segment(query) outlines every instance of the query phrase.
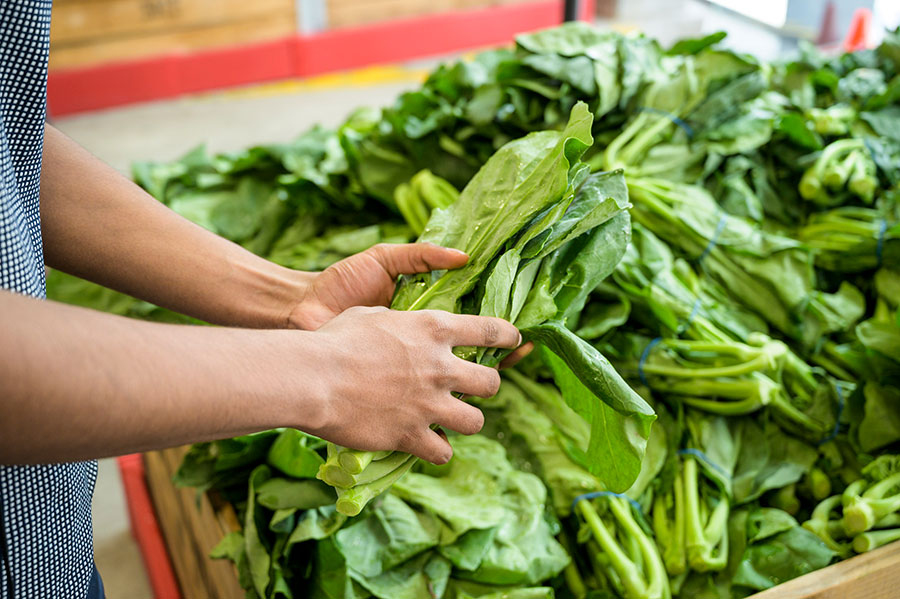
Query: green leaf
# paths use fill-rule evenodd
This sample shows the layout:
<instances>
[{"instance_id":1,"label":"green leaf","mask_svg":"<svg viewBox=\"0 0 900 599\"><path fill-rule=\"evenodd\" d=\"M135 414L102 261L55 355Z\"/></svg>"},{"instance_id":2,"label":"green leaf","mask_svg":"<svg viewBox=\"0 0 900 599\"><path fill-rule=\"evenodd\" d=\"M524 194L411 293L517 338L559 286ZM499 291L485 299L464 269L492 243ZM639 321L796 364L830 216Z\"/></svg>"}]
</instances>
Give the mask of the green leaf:
<instances>
[{"instance_id":1,"label":"green leaf","mask_svg":"<svg viewBox=\"0 0 900 599\"><path fill-rule=\"evenodd\" d=\"M256 507L256 489L271 477L270 470L266 465L261 465L254 469L249 478L248 487L247 504L244 521L244 551L248 561L253 588L260 597L265 597L270 580L271 558L260 534L260 528L257 524L258 513Z\"/></svg>"},{"instance_id":2,"label":"green leaf","mask_svg":"<svg viewBox=\"0 0 900 599\"><path fill-rule=\"evenodd\" d=\"M334 536L337 546L344 556L349 568L367 578L377 576L399 565L414 556L437 545L440 539L441 525L433 516L415 511L402 500L394 495L388 494L379 500L366 517L338 531Z\"/></svg>"},{"instance_id":3,"label":"green leaf","mask_svg":"<svg viewBox=\"0 0 900 599\"><path fill-rule=\"evenodd\" d=\"M333 488L317 480L306 480L298 481L281 478L271 478L258 487L257 491L259 504L271 510L292 509L306 510L320 507L334 503L336 496Z\"/></svg>"},{"instance_id":4,"label":"green leaf","mask_svg":"<svg viewBox=\"0 0 900 599\"><path fill-rule=\"evenodd\" d=\"M807 573L827 566L835 556L834 552L827 548L817 536L802 527L796 526L788 530L748 545L738 566L733 580L734 584L757 590L764 590Z\"/></svg>"},{"instance_id":5,"label":"green leaf","mask_svg":"<svg viewBox=\"0 0 900 599\"><path fill-rule=\"evenodd\" d=\"M863 387L864 405L864 415L858 429L858 438L862 451L869 452L886 446L900 440L900 389L890 385L883 385L873 381L867 381Z\"/></svg>"},{"instance_id":6,"label":"green leaf","mask_svg":"<svg viewBox=\"0 0 900 599\"><path fill-rule=\"evenodd\" d=\"M650 406L627 385L609 363L598 351L559 324L551 322L523 331L524 335L542 344L559 359L549 361L564 397L571 407L591 424L591 435L587 450L590 471L614 492L623 492L631 486L640 472L641 462L655 414Z\"/></svg>"},{"instance_id":7,"label":"green leaf","mask_svg":"<svg viewBox=\"0 0 900 599\"><path fill-rule=\"evenodd\" d=\"M308 446L310 440L319 441L296 429L285 429L275 440L268 452L267 460L269 464L286 474L295 478L315 478L319 466L324 463L323 459L312 447Z\"/></svg>"},{"instance_id":8,"label":"green leaf","mask_svg":"<svg viewBox=\"0 0 900 599\"><path fill-rule=\"evenodd\" d=\"M401 283L391 307L395 309L440 309L459 313L459 300L473 288L478 278L504 244L538 213L558 202L566 191L570 165L576 162L591 143L590 126L593 117L582 102L574 107L567 128L562 132L538 132L509 143L495 153L462 191L458 200L446 209L435 211L420 240L462 250L470 256L469 262L461 268L444 273L423 292L411 292L404 289L416 280L408 278Z\"/></svg>"},{"instance_id":9,"label":"green leaf","mask_svg":"<svg viewBox=\"0 0 900 599\"><path fill-rule=\"evenodd\" d=\"M666 53L672 55L687 55L696 54L708 48L717 44L727 37L727 33L723 31L719 31L700 38L690 38L677 41Z\"/></svg>"},{"instance_id":10,"label":"green leaf","mask_svg":"<svg viewBox=\"0 0 900 599\"><path fill-rule=\"evenodd\" d=\"M733 477L733 492L736 505L752 501L758 498L767 491L780 488L799 481L806 474L816 461L817 453L813 447L797 439L788 436L772 423L757 423L751 420L742 420L741 425L741 448Z\"/></svg>"}]
</instances>

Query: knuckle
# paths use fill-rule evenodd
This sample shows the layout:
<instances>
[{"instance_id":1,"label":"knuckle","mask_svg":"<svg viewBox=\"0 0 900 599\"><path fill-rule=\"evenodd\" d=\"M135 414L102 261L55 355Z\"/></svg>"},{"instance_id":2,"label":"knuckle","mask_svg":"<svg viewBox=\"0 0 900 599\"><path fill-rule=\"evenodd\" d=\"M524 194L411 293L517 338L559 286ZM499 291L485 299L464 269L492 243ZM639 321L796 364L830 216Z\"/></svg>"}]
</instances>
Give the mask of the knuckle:
<instances>
[{"instance_id":1,"label":"knuckle","mask_svg":"<svg viewBox=\"0 0 900 599\"><path fill-rule=\"evenodd\" d=\"M434 339L442 342L448 340L451 334L452 328L446 314L436 310L429 310L424 316L428 328Z\"/></svg>"},{"instance_id":2,"label":"knuckle","mask_svg":"<svg viewBox=\"0 0 900 599\"><path fill-rule=\"evenodd\" d=\"M482 325L482 329L485 346L489 346L497 342L500 336L500 326L494 318L484 319Z\"/></svg>"},{"instance_id":3,"label":"knuckle","mask_svg":"<svg viewBox=\"0 0 900 599\"><path fill-rule=\"evenodd\" d=\"M449 360L445 359L443 356L434 361L432 369L432 380L436 387L443 389L450 388L453 378L453 370L452 365Z\"/></svg>"},{"instance_id":4,"label":"knuckle","mask_svg":"<svg viewBox=\"0 0 900 599\"><path fill-rule=\"evenodd\" d=\"M413 454L418 447L421 436L417 430L411 426L400 431L396 443L398 450Z\"/></svg>"}]
</instances>

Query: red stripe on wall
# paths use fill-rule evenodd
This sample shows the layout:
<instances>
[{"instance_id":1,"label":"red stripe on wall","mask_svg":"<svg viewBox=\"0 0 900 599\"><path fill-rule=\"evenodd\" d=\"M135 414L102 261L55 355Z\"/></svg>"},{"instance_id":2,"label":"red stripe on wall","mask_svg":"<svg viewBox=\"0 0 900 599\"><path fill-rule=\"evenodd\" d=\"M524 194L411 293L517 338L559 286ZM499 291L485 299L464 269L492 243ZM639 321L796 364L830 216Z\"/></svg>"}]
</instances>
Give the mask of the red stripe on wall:
<instances>
[{"instance_id":1,"label":"red stripe on wall","mask_svg":"<svg viewBox=\"0 0 900 599\"><path fill-rule=\"evenodd\" d=\"M562 3L558 0L539 1L399 20L302 36L293 36L275 41L171 55L50 72L48 79L48 113L53 117L135 103L174 97L184 94L293 77L300 77L507 43L517 34L558 24L562 14ZM594 13L596 0L582 0L582 16L587 21Z\"/></svg>"}]
</instances>

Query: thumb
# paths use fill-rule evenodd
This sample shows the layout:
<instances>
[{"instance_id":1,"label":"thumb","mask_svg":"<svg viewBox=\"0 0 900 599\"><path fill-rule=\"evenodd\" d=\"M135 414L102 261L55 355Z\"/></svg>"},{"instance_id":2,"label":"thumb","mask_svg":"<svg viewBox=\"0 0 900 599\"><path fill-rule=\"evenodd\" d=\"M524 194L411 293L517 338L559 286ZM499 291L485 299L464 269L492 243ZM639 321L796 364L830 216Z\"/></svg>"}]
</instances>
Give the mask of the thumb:
<instances>
[{"instance_id":1,"label":"thumb","mask_svg":"<svg viewBox=\"0 0 900 599\"><path fill-rule=\"evenodd\" d=\"M468 257L464 252L451 248L447 248L428 243L414 243L410 244L379 244L370 249L374 257L392 278L404 274L410 274L426 272L434 270L459 268L468 262Z\"/></svg>"}]
</instances>

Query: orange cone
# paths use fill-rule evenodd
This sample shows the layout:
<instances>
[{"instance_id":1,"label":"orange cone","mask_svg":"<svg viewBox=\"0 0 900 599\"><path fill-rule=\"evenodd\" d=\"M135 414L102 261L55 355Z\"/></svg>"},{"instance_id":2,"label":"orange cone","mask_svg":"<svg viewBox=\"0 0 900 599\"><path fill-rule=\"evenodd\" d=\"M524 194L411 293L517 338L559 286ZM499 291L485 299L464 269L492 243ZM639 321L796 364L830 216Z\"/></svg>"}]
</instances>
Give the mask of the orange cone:
<instances>
[{"instance_id":1,"label":"orange cone","mask_svg":"<svg viewBox=\"0 0 900 599\"><path fill-rule=\"evenodd\" d=\"M844 51L851 52L864 49L867 47L868 32L872 18L872 14L870 10L866 8L858 8L854 13L850 27L843 43Z\"/></svg>"}]
</instances>

